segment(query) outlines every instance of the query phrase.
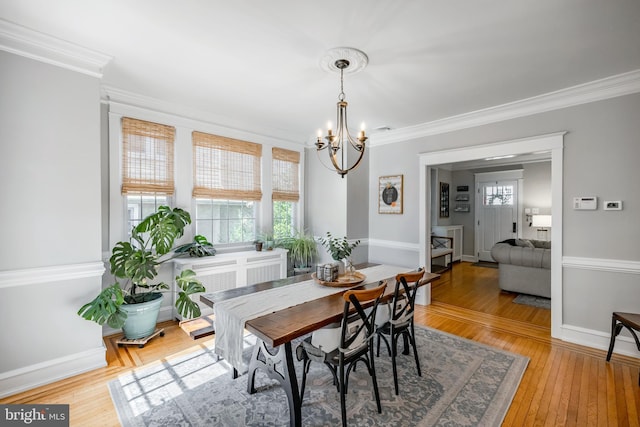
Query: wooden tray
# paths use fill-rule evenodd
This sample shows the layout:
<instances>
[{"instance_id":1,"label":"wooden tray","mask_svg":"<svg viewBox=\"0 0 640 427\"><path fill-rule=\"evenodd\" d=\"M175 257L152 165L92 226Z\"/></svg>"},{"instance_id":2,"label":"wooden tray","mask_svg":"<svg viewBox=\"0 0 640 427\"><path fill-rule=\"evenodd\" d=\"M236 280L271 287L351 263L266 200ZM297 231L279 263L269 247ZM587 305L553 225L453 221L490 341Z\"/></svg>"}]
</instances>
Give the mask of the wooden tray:
<instances>
[{"instance_id":1,"label":"wooden tray","mask_svg":"<svg viewBox=\"0 0 640 427\"><path fill-rule=\"evenodd\" d=\"M348 287L353 286L362 282L366 279L365 275L357 271L350 275L346 274L338 277L338 280L334 282L325 281L318 279L316 273L312 273L312 278L318 283L325 286L334 287Z\"/></svg>"}]
</instances>

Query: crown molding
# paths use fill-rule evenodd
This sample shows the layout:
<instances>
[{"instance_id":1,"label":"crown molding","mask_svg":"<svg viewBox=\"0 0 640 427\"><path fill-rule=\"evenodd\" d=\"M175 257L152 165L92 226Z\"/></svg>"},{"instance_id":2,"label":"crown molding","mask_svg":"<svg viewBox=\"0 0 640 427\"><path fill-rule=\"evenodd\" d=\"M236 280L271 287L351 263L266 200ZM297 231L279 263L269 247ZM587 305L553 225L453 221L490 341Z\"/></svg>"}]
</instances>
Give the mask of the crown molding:
<instances>
[{"instance_id":1,"label":"crown molding","mask_svg":"<svg viewBox=\"0 0 640 427\"><path fill-rule=\"evenodd\" d=\"M375 146L399 142L488 124L588 103L640 92L640 69L613 76L525 99L438 120L414 126L392 130L380 135L371 135L371 145Z\"/></svg>"},{"instance_id":2,"label":"crown molding","mask_svg":"<svg viewBox=\"0 0 640 427\"><path fill-rule=\"evenodd\" d=\"M104 67L111 61L112 57L102 53L82 47L66 41L41 33L5 20L0 19L0 49L18 55L98 78L102 78Z\"/></svg>"}]
</instances>

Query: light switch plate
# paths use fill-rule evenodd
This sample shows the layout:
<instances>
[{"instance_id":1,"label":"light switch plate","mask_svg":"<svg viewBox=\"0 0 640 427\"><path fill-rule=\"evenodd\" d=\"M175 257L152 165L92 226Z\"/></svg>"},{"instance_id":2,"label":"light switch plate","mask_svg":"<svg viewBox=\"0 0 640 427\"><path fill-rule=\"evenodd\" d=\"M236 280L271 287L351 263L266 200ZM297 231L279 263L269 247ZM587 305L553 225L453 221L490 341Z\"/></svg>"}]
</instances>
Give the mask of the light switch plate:
<instances>
[{"instance_id":1,"label":"light switch plate","mask_svg":"<svg viewBox=\"0 0 640 427\"><path fill-rule=\"evenodd\" d=\"M603 204L603 209L606 210L622 210L622 201L604 201Z\"/></svg>"}]
</instances>

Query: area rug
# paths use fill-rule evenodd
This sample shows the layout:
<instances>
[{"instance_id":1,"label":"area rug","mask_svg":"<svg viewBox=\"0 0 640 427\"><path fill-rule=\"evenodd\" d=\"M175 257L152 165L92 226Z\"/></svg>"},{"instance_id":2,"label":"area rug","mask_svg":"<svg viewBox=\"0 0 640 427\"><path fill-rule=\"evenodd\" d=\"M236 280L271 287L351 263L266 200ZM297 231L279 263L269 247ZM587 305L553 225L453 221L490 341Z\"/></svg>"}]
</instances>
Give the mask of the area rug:
<instances>
[{"instance_id":1,"label":"area rug","mask_svg":"<svg viewBox=\"0 0 640 427\"><path fill-rule=\"evenodd\" d=\"M480 261L472 264L472 266L483 267L498 269L498 263L485 261Z\"/></svg>"},{"instance_id":2,"label":"area rug","mask_svg":"<svg viewBox=\"0 0 640 427\"><path fill-rule=\"evenodd\" d=\"M416 327L416 336L423 376L418 378L413 356L398 355L399 396L395 396L390 358L384 349L375 361L383 413L377 413L369 376L363 364L351 373L346 400L349 426L433 426L438 425L463 426L498 426L502 422L528 363L528 358L428 328ZM247 394L247 375L232 380L229 365L213 353L213 344L209 342L198 350L185 356L176 357L127 373L108 384L122 426L285 426L289 424L289 411L285 394L280 385L259 371L256 375L257 394ZM302 425L307 426L333 426L341 424L340 399L327 367L319 363L312 362L302 407ZM295 363L299 379L301 363ZM248 347L244 353L248 360L250 352Z\"/></svg>"},{"instance_id":3,"label":"area rug","mask_svg":"<svg viewBox=\"0 0 640 427\"><path fill-rule=\"evenodd\" d=\"M520 294L515 298L514 298L513 302L518 304L527 305L547 309L551 309L551 300L548 298L530 295L524 294Z\"/></svg>"}]
</instances>

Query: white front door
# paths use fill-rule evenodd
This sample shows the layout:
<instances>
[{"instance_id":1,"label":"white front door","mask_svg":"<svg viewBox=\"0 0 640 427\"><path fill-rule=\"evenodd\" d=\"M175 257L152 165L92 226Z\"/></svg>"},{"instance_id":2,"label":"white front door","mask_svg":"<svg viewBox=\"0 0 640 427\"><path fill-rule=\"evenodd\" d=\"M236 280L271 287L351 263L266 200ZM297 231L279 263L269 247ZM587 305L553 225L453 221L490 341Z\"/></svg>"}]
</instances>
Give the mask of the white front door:
<instances>
[{"instance_id":1,"label":"white front door","mask_svg":"<svg viewBox=\"0 0 640 427\"><path fill-rule=\"evenodd\" d=\"M477 183L476 202L477 221L476 225L477 229L476 235L478 240L478 260L483 261L494 261L490 252L495 243L511 238L517 238L518 198L518 180L493 181L482 181Z\"/></svg>"}]
</instances>

